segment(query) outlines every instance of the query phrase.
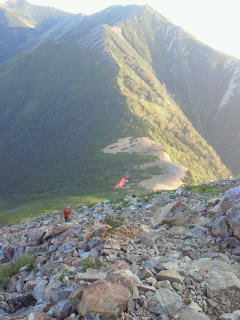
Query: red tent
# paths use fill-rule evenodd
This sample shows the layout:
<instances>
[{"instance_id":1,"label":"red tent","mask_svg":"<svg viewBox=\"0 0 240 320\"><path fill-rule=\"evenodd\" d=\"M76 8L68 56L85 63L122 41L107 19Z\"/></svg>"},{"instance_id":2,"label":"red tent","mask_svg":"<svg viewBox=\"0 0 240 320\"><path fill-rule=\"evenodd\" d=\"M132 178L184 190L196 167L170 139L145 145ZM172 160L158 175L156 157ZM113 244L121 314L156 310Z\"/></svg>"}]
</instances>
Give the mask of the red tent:
<instances>
[{"instance_id":1,"label":"red tent","mask_svg":"<svg viewBox=\"0 0 240 320\"><path fill-rule=\"evenodd\" d=\"M116 185L115 184L114 189L120 189L124 187L127 182L128 175L127 177L127 175L121 178L120 179Z\"/></svg>"}]
</instances>

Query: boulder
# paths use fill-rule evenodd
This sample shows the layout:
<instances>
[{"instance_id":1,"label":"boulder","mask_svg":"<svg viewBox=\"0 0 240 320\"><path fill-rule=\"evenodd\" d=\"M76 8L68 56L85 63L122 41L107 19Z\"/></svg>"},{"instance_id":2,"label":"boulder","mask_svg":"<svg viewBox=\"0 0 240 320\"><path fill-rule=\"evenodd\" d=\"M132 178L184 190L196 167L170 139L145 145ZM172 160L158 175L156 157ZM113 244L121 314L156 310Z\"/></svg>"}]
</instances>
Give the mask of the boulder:
<instances>
[{"instance_id":1,"label":"boulder","mask_svg":"<svg viewBox=\"0 0 240 320\"><path fill-rule=\"evenodd\" d=\"M72 228L75 225L72 223L67 223L63 224L60 224L52 226L47 229L45 234L44 235L42 239L43 242L46 241L51 238L55 237Z\"/></svg>"},{"instance_id":2,"label":"boulder","mask_svg":"<svg viewBox=\"0 0 240 320\"><path fill-rule=\"evenodd\" d=\"M220 203L220 207L219 214L224 215L227 211L228 210L234 206L240 203L240 194L236 194L229 196L230 195L225 195L222 199Z\"/></svg>"},{"instance_id":3,"label":"boulder","mask_svg":"<svg viewBox=\"0 0 240 320\"><path fill-rule=\"evenodd\" d=\"M200 258L200 259L193 261L192 265L191 266L192 270L196 270L197 271L202 275L207 275L209 272L214 271L222 271L235 273L236 271L233 266L229 263L225 261L223 261L218 258L219 259L207 258Z\"/></svg>"},{"instance_id":4,"label":"boulder","mask_svg":"<svg viewBox=\"0 0 240 320\"><path fill-rule=\"evenodd\" d=\"M107 273L94 269L88 269L87 271L83 273L79 273L75 276L75 280L76 282L85 281L90 282L94 282L98 280L102 280L107 277Z\"/></svg>"},{"instance_id":5,"label":"boulder","mask_svg":"<svg viewBox=\"0 0 240 320\"><path fill-rule=\"evenodd\" d=\"M149 311L155 314L163 316L173 315L174 314L181 309L183 305L182 298L178 294L174 292L164 288L160 288L160 289L156 291L149 303L148 307Z\"/></svg>"},{"instance_id":6,"label":"boulder","mask_svg":"<svg viewBox=\"0 0 240 320\"><path fill-rule=\"evenodd\" d=\"M147 247L150 248L154 248L155 246L156 234L153 232L145 232L147 233L142 233L139 237L142 244Z\"/></svg>"},{"instance_id":7,"label":"boulder","mask_svg":"<svg viewBox=\"0 0 240 320\"><path fill-rule=\"evenodd\" d=\"M220 292L229 290L233 289L238 290L240 290L240 280L236 275L231 272L219 271L211 271L208 275L206 279L207 285L210 290L216 292Z\"/></svg>"},{"instance_id":8,"label":"boulder","mask_svg":"<svg viewBox=\"0 0 240 320\"><path fill-rule=\"evenodd\" d=\"M77 310L79 303L81 300L83 293L84 289L89 286L88 285L87 283L81 283L77 285L71 293L69 299L74 310Z\"/></svg>"},{"instance_id":9,"label":"boulder","mask_svg":"<svg viewBox=\"0 0 240 320\"><path fill-rule=\"evenodd\" d=\"M235 248L239 247L240 249L240 240L236 239L238 238L233 237L229 237L225 239L225 240L230 248Z\"/></svg>"},{"instance_id":10,"label":"boulder","mask_svg":"<svg viewBox=\"0 0 240 320\"><path fill-rule=\"evenodd\" d=\"M183 225L187 224L191 216L191 211L189 207L181 201L177 201L177 202L167 204L164 208L162 208L158 211L155 212L153 221L154 227L155 227L161 224L178 225Z\"/></svg>"},{"instance_id":11,"label":"boulder","mask_svg":"<svg viewBox=\"0 0 240 320\"><path fill-rule=\"evenodd\" d=\"M63 320L70 316L73 310L73 308L70 301L66 299L57 303L56 307L55 308L55 318L59 320Z\"/></svg>"},{"instance_id":12,"label":"boulder","mask_svg":"<svg viewBox=\"0 0 240 320\"><path fill-rule=\"evenodd\" d=\"M7 244L3 246L0 251L1 251L1 262L4 263L11 261L12 257L13 259L14 253L14 248L11 246Z\"/></svg>"},{"instance_id":13,"label":"boulder","mask_svg":"<svg viewBox=\"0 0 240 320\"><path fill-rule=\"evenodd\" d=\"M42 312L40 312L36 311L38 312L34 312L30 314L29 313L27 320L51 320L54 318L49 317L46 313Z\"/></svg>"},{"instance_id":14,"label":"boulder","mask_svg":"<svg viewBox=\"0 0 240 320\"><path fill-rule=\"evenodd\" d=\"M71 240L65 243L61 246L59 247L59 251L62 253L66 255L67 254L74 252L74 251L76 247L76 245L74 240Z\"/></svg>"},{"instance_id":15,"label":"boulder","mask_svg":"<svg viewBox=\"0 0 240 320\"><path fill-rule=\"evenodd\" d=\"M207 316L200 313L190 308L186 307L182 309L179 314L179 320L209 320L209 318Z\"/></svg>"},{"instance_id":16,"label":"boulder","mask_svg":"<svg viewBox=\"0 0 240 320\"><path fill-rule=\"evenodd\" d=\"M228 222L230 226L233 230L233 234L236 238L240 239L240 205L236 205L227 211L226 214L228 218Z\"/></svg>"},{"instance_id":17,"label":"boulder","mask_svg":"<svg viewBox=\"0 0 240 320\"><path fill-rule=\"evenodd\" d=\"M81 300L78 306L78 311L80 315L85 316L89 312L99 313L102 316L107 317L111 316L115 317L119 316L122 312L126 310L128 302L131 299L133 287L132 286L132 282L126 277L119 275L108 279L97 282L85 288L83 292Z\"/></svg>"},{"instance_id":18,"label":"boulder","mask_svg":"<svg viewBox=\"0 0 240 320\"><path fill-rule=\"evenodd\" d=\"M19 295L20 294L12 293L14 294L2 293L4 294L0 294L0 309L2 309L7 313L14 313L20 309L24 307L27 307L32 306L36 304L36 300L33 296L33 295L28 293Z\"/></svg>"},{"instance_id":19,"label":"boulder","mask_svg":"<svg viewBox=\"0 0 240 320\"><path fill-rule=\"evenodd\" d=\"M224 194L226 196L231 196L240 194L240 186L236 187L234 187L227 190Z\"/></svg>"},{"instance_id":20,"label":"boulder","mask_svg":"<svg viewBox=\"0 0 240 320\"><path fill-rule=\"evenodd\" d=\"M222 216L218 218L217 218L214 223L213 225L212 232L214 236L222 238L229 237L229 231L228 218L226 216Z\"/></svg>"},{"instance_id":21,"label":"boulder","mask_svg":"<svg viewBox=\"0 0 240 320\"><path fill-rule=\"evenodd\" d=\"M233 249L232 253L234 254L232 255L240 256L240 246L238 247Z\"/></svg>"},{"instance_id":22,"label":"boulder","mask_svg":"<svg viewBox=\"0 0 240 320\"><path fill-rule=\"evenodd\" d=\"M41 228L43 229L39 228L41 229L37 229L31 230L29 231L27 237L28 235L28 242L34 244L38 245L42 243L42 239L46 232L45 229Z\"/></svg>"},{"instance_id":23,"label":"boulder","mask_svg":"<svg viewBox=\"0 0 240 320\"><path fill-rule=\"evenodd\" d=\"M219 318L219 320L239 320L240 318L240 310L238 310L234 312L230 314L231 313L221 315Z\"/></svg>"},{"instance_id":24,"label":"boulder","mask_svg":"<svg viewBox=\"0 0 240 320\"><path fill-rule=\"evenodd\" d=\"M65 300L69 298L73 290L73 288L69 287L67 288L62 288L60 289L56 288L52 288L51 293L50 291L50 296L49 298L50 302L57 303L60 301Z\"/></svg>"},{"instance_id":25,"label":"boulder","mask_svg":"<svg viewBox=\"0 0 240 320\"><path fill-rule=\"evenodd\" d=\"M55 299L52 298L56 291L63 289L62 286L63 286L62 282L57 279L61 276L62 276L62 272L59 272L50 278L50 280L44 290L44 300L51 302Z\"/></svg>"},{"instance_id":26,"label":"boulder","mask_svg":"<svg viewBox=\"0 0 240 320\"><path fill-rule=\"evenodd\" d=\"M173 270L162 270L156 275L156 279L160 281L164 281L167 280L171 282L174 282L183 283L183 277L177 272Z\"/></svg>"},{"instance_id":27,"label":"boulder","mask_svg":"<svg viewBox=\"0 0 240 320\"><path fill-rule=\"evenodd\" d=\"M44 299L44 291L48 283L48 281L46 280L40 280L42 281L38 281L36 285L33 289L32 294L35 299L39 302L42 302Z\"/></svg>"}]
</instances>

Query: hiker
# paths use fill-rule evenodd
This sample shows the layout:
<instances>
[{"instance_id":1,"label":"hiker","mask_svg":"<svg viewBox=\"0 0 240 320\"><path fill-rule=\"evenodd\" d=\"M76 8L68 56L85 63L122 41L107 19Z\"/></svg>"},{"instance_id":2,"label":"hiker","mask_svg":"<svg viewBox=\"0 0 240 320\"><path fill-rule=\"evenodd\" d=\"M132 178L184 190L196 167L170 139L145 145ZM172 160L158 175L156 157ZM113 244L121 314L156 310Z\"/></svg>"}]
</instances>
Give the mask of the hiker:
<instances>
[{"instance_id":1,"label":"hiker","mask_svg":"<svg viewBox=\"0 0 240 320\"><path fill-rule=\"evenodd\" d=\"M65 222L67 222L71 221L69 217L69 216L71 213L70 206L69 206L65 208L63 212L64 216Z\"/></svg>"}]
</instances>

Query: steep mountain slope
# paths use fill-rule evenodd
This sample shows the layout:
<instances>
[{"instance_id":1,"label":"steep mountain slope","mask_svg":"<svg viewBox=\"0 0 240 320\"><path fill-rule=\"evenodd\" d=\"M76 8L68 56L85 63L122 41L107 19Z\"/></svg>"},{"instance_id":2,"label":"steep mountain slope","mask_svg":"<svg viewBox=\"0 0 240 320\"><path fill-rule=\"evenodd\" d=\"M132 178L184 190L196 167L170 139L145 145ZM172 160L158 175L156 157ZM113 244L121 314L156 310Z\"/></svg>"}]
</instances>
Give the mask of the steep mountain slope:
<instances>
[{"instance_id":1,"label":"steep mountain slope","mask_svg":"<svg viewBox=\"0 0 240 320\"><path fill-rule=\"evenodd\" d=\"M56 9L45 7L32 5L24 0L9 0L3 5L0 4L0 63L18 52L23 44L38 36L63 20L73 15Z\"/></svg>"},{"instance_id":2,"label":"steep mountain slope","mask_svg":"<svg viewBox=\"0 0 240 320\"><path fill-rule=\"evenodd\" d=\"M122 7L117 5L89 17L82 17L71 30L65 26L61 28L53 28L54 32L47 31L46 41L11 65L11 68L0 75L0 136L0 176L2 193L43 191L56 187L78 183L80 192L112 186L114 172L129 169L147 159L133 154L110 155L102 154L101 149L120 138L148 136L159 142L175 162L189 168L193 181L205 180L228 175L228 171L214 151L197 132L159 80L151 64L143 58L121 32L121 26L132 22L147 14L148 8L135 6ZM144 30L148 33L147 24Z\"/></svg>"},{"instance_id":3,"label":"steep mountain slope","mask_svg":"<svg viewBox=\"0 0 240 320\"><path fill-rule=\"evenodd\" d=\"M122 23L119 27L122 37L134 48L137 53L151 65L158 79L166 88L194 126L199 132L216 150L233 172L237 174L240 172L240 164L239 160L240 156L239 139L240 129L238 125L240 113L240 61L225 55L214 50L198 41L178 27L174 25L155 11L147 7L138 16Z\"/></svg>"}]
</instances>

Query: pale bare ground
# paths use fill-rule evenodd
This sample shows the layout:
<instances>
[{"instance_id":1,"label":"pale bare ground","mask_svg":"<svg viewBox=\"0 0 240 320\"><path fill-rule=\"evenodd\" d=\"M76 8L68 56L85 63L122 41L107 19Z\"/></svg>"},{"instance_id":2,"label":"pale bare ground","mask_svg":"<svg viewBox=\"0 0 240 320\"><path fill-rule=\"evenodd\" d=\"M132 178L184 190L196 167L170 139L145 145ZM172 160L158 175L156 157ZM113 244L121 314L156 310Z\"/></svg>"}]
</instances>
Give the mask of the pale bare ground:
<instances>
[{"instance_id":1,"label":"pale bare ground","mask_svg":"<svg viewBox=\"0 0 240 320\"><path fill-rule=\"evenodd\" d=\"M149 162L135 168L144 169L155 167L158 166L163 169L164 173L160 175L150 175L151 177L147 179L143 180L139 183L140 186L146 189L154 191L165 190L171 190L179 188L182 184L187 171L188 170L184 167L174 164L167 153L163 151L162 146L158 143L148 137L141 137L136 139L129 137L120 139L116 142L106 147L102 150L104 153L108 153L115 154L120 152L144 154L147 155L153 155L160 159L153 162Z\"/></svg>"}]
</instances>

